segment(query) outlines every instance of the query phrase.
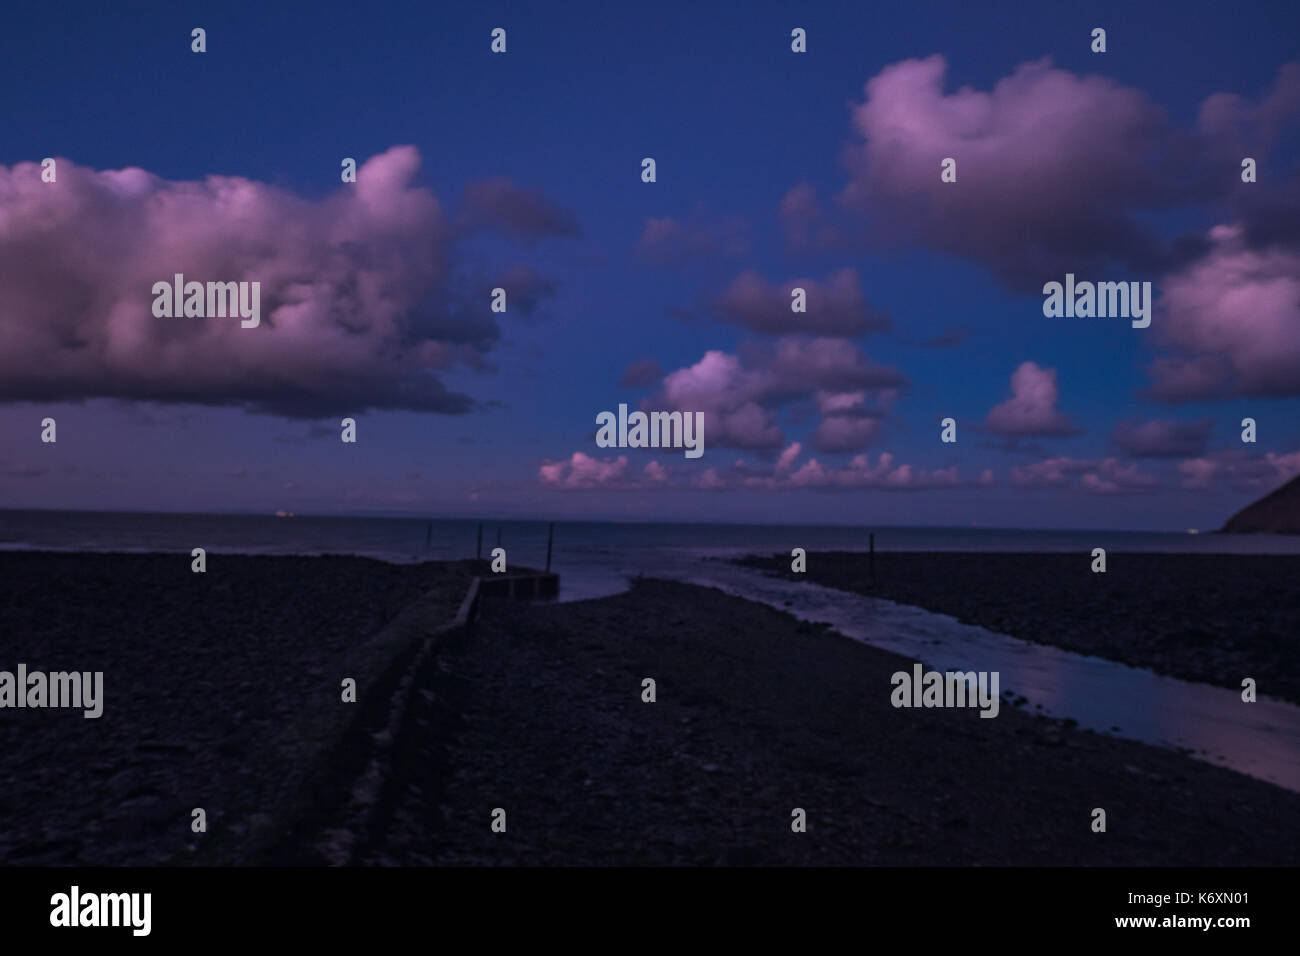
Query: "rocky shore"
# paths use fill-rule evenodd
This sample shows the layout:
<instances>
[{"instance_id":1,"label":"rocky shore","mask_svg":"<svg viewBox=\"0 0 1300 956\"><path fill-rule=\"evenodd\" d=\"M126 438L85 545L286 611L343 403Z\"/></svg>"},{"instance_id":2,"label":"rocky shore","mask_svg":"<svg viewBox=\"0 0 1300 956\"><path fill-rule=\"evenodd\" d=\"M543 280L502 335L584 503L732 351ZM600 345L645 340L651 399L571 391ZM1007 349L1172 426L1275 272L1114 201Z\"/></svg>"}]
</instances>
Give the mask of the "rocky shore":
<instances>
[{"instance_id":1,"label":"rocky shore","mask_svg":"<svg viewBox=\"0 0 1300 956\"><path fill-rule=\"evenodd\" d=\"M206 574L191 573L189 554L102 554L0 552L0 670L24 663L32 670L104 672L103 715L86 720L80 710L0 709L0 862L13 865L148 864L210 859L228 862L246 859L252 821L266 820L302 768L318 758L335 725L347 721L340 690L343 677L353 677L362 689L388 662L394 649L368 643L405 608L426 595L451 618L469 579L466 564L399 566L357 557L208 556ZM192 809L206 810L208 833L191 832Z\"/></svg>"},{"instance_id":2,"label":"rocky shore","mask_svg":"<svg viewBox=\"0 0 1300 956\"><path fill-rule=\"evenodd\" d=\"M187 555L0 554L0 620L7 656L34 669L104 671L104 714L96 720L70 710L0 710L0 861L6 864L717 865L1291 865L1300 855L1300 794L1159 748L1088 732L1008 706L987 720L974 709L895 709L890 676L913 662L717 590L646 579L618 597L560 605L487 600L474 627L431 638L458 608L476 563L398 566L357 558L210 557L207 575L192 575ZM339 702L340 679L355 674L364 699L356 712ZM206 808L208 833L190 832L193 807ZM1107 832L1092 831L1094 808L1106 810ZM806 818L806 833L792 830L797 810ZM497 810L504 811L504 833L491 828Z\"/></svg>"},{"instance_id":3,"label":"rocky shore","mask_svg":"<svg viewBox=\"0 0 1300 956\"><path fill-rule=\"evenodd\" d=\"M1300 852L1300 794L1150 746L1095 734L1005 706L991 721L972 710L897 710L890 705L890 675L912 662L715 590L647 579L620 597L552 606L488 605L474 631L439 648L421 675L410 737L382 831L356 862L380 865L1233 865L1290 865ZM1094 807L1108 814L1105 834L1090 829ZM796 808L807 812L807 832L791 831ZM496 809L505 810L506 832L492 832L491 823ZM656 702L643 702L645 678L655 679Z\"/></svg>"},{"instance_id":4,"label":"rocky shore","mask_svg":"<svg viewBox=\"0 0 1300 956\"><path fill-rule=\"evenodd\" d=\"M877 552L872 573L868 555L856 552L825 552L808 555L806 574L792 574L790 556L751 557L739 563L791 578L920 607L1019 638L1137 666L1182 679L1240 689L1243 677L1255 678L1259 693L1300 704L1300 587L1300 555L1269 555L1110 553L1106 573L1092 573L1089 554L1029 553Z\"/></svg>"}]
</instances>

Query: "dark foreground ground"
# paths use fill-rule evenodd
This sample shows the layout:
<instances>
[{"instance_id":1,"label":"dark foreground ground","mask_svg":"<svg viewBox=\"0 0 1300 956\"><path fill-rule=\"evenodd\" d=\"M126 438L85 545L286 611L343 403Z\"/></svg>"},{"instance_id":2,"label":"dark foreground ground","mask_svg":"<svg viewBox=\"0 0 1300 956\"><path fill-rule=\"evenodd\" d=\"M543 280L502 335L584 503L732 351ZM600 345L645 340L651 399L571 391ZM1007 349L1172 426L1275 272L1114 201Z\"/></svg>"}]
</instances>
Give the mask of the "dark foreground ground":
<instances>
[{"instance_id":1,"label":"dark foreground ground","mask_svg":"<svg viewBox=\"0 0 1300 956\"><path fill-rule=\"evenodd\" d=\"M398 566L356 557L263 557L208 555L206 574L191 573L189 554L93 554L0 552L0 670L14 671L20 661L31 671L104 671L104 716L86 720L80 710L0 709L0 864L147 864L195 859L239 860L258 820L269 820L303 768L346 720L340 682L351 676L362 689L389 661L397 641L371 641L412 602L429 595L433 616L452 617L469 580L463 565ZM207 811L208 834L191 832L191 811L197 807Z\"/></svg>"},{"instance_id":2,"label":"dark foreground ground","mask_svg":"<svg viewBox=\"0 0 1300 956\"><path fill-rule=\"evenodd\" d=\"M559 606L487 601L475 628L435 636L461 603L474 563L399 567L357 558L210 557L206 575L191 574L188 555L93 555L0 553L0 669L104 670L104 716L94 721L67 710L0 710L0 864L768 864L1293 865L1300 857L1300 795L1163 750L1078 730L1004 706L996 719L980 719L977 710L896 710L889 705L891 674L912 662L714 590L648 580L622 596ZM356 675L361 703L340 703L340 679ZM194 807L207 810L207 833L190 830ZM1107 833L1090 831L1095 807L1107 811ZM807 833L790 831L795 807L807 811ZM491 832L493 809L506 810L506 833ZM657 702L641 701L646 676L657 681Z\"/></svg>"},{"instance_id":3,"label":"dark foreground ground","mask_svg":"<svg viewBox=\"0 0 1300 956\"><path fill-rule=\"evenodd\" d=\"M912 662L714 590L645 580L629 594L595 601L551 606L491 604L474 630L440 647L418 675L411 722L374 840L359 849L355 862L375 864L502 864L1269 865L1293 865L1300 857L1300 795L1157 748L1080 731L1005 706L996 719L981 719L975 710L893 709L889 676ZM1092 809L1106 809L1107 833L1091 832ZM493 833L489 825L495 808L506 810L506 833ZM657 681L657 703L642 702L642 679ZM807 811L807 833L790 830L795 807Z\"/></svg>"},{"instance_id":4,"label":"dark foreground ground","mask_svg":"<svg viewBox=\"0 0 1300 956\"><path fill-rule=\"evenodd\" d=\"M1243 677L1256 679L1258 693L1300 704L1300 556L1108 553L1107 572L1092 574L1090 554L1014 553L877 552L873 581L866 554L846 552L810 553L805 575L791 574L789 555L747 558L742 564L831 587L913 605L1020 638L1146 668L1187 680L1240 689Z\"/></svg>"}]
</instances>

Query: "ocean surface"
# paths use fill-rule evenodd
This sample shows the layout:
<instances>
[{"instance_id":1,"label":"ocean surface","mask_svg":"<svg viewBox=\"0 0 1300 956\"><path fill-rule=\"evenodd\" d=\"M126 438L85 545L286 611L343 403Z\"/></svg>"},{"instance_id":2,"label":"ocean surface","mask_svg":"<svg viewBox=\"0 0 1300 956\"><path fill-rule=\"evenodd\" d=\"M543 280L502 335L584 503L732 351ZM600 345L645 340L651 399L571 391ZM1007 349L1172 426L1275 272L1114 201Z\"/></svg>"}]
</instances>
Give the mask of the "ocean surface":
<instances>
[{"instance_id":1,"label":"ocean surface","mask_svg":"<svg viewBox=\"0 0 1300 956\"><path fill-rule=\"evenodd\" d=\"M968 528L888 527L872 528L783 525L674 524L556 522L551 567L561 575L562 601L620 593L629 577L697 566L702 560L756 554L789 553L791 549L866 551L871 533L880 551L1074 551L1088 555L1095 546L1114 552L1300 553L1300 536L1239 535L1106 531L1044 531ZM400 563L474 557L478 544L479 521L390 518L29 511L0 510L0 550L32 549L102 551L188 551L202 546L210 553L285 554L351 553ZM481 554L486 558L498 543L506 549L509 566L546 566L548 526L547 522L483 521Z\"/></svg>"},{"instance_id":2,"label":"ocean surface","mask_svg":"<svg viewBox=\"0 0 1300 956\"><path fill-rule=\"evenodd\" d=\"M578 600L621 593L640 574L711 586L810 620L828 622L846 637L896 652L935 669L999 671L1001 689L1025 697L1031 710L1058 718L1073 718L1084 728L1172 748L1300 792L1300 707L1261 696L1256 704L1244 706L1237 691L1159 676L1150 671L1020 640L915 607L772 577L719 560L754 553L867 549L869 529L815 526L762 526L556 522L551 567L561 575L561 600ZM181 515L0 510L0 550L155 551L267 554L353 553L397 562L474 557L478 543L478 521L375 518ZM1075 551L1086 554L1097 546L1116 552L1300 553L1300 537L1126 532L1037 531L884 527L873 530L878 551ZM545 566L548 528L545 522L482 522L482 556L501 543L510 566Z\"/></svg>"}]
</instances>

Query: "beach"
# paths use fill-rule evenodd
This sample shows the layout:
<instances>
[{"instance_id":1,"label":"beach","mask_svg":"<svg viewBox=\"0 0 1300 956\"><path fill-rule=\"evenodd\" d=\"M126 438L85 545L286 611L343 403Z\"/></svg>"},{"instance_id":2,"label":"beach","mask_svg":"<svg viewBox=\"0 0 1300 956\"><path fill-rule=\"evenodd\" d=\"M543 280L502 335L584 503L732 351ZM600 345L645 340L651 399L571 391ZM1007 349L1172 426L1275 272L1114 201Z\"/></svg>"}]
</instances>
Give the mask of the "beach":
<instances>
[{"instance_id":1,"label":"beach","mask_svg":"<svg viewBox=\"0 0 1300 956\"><path fill-rule=\"evenodd\" d=\"M357 557L253 557L208 553L206 573L192 573L190 554L109 554L0 552L0 669L103 671L103 714L86 720L80 710L0 709L0 861L9 864L151 864L203 859L244 860L258 823L277 814L349 719L340 695L343 678L355 679L362 695L404 649L401 634L378 646L371 641L416 601L426 597L449 620L468 585L464 564L399 566ZM205 809L208 833L192 832L192 811Z\"/></svg>"},{"instance_id":2,"label":"beach","mask_svg":"<svg viewBox=\"0 0 1300 956\"><path fill-rule=\"evenodd\" d=\"M982 719L975 709L893 709L890 676L913 662L718 590L644 579L627 595L559 605L488 604L473 630L439 648L417 679L412 732L381 832L356 861L379 865L1184 865L1290 865L1300 853L1300 795L1160 748L1096 734L1004 705L996 719ZM1094 808L1107 811L1107 832L1091 831ZM806 811L807 832L792 832L794 809ZM643 679L655 679L656 702L643 702ZM506 811L506 833L490 829L496 809Z\"/></svg>"},{"instance_id":3,"label":"beach","mask_svg":"<svg viewBox=\"0 0 1300 956\"><path fill-rule=\"evenodd\" d=\"M1288 865L1300 857L1300 794L1156 747L1098 734L1006 705L988 720L977 710L891 707L891 675L914 662L715 589L645 578L620 596L561 604L484 599L473 625L448 630L479 562L393 565L351 557L209 557L207 575L191 574L188 555L0 554L6 666L104 671L103 716L91 720L72 710L0 710L0 859L8 864L583 865ZM340 702L340 680L357 679L358 704ZM207 832L192 832L192 809L206 810ZM1092 832L1095 808L1107 812L1107 832ZM644 701L646 678L654 680L655 701ZM491 828L497 810L504 811L504 833ZM807 832L791 830L802 809Z\"/></svg>"},{"instance_id":4,"label":"beach","mask_svg":"<svg viewBox=\"0 0 1300 956\"><path fill-rule=\"evenodd\" d=\"M754 556L738 563L790 578L919 607L1019 638L1149 669L1167 676L1241 690L1244 677L1255 679L1258 693L1300 704L1300 587L1300 555L1110 553L1105 574L1091 572L1091 554L1039 553L876 552L872 577L870 556L859 552L810 552L804 575L792 573L790 555Z\"/></svg>"}]
</instances>

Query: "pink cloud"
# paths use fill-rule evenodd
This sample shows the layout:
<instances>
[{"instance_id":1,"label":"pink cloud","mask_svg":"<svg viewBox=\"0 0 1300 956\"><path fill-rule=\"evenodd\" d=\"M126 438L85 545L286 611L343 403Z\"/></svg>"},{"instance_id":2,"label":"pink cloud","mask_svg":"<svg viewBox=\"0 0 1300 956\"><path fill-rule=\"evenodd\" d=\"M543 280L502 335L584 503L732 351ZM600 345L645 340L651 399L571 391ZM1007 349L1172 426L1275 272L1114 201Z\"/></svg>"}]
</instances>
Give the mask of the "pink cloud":
<instances>
[{"instance_id":1,"label":"pink cloud","mask_svg":"<svg viewBox=\"0 0 1300 956\"><path fill-rule=\"evenodd\" d=\"M305 200L283 189L240 177L210 176L199 182L172 182L139 169L98 172L61 159L56 183L43 183L35 163L0 168L0 339L0 400L75 400L96 397L238 406L301 418L388 408L458 413L476 406L471 397L447 390L435 373L459 363L478 368L501 332L488 314L463 307L464 291L447 274L453 236L437 197L416 182L421 156L412 146L398 146L368 160L359 168L357 181L320 200ZM154 282L170 281L177 272L189 281L260 282L261 324L245 330L237 319L156 318L152 313ZM514 278L542 294L536 274L515 271Z\"/></svg>"},{"instance_id":2,"label":"pink cloud","mask_svg":"<svg viewBox=\"0 0 1300 956\"><path fill-rule=\"evenodd\" d=\"M543 484L568 490L615 486L621 483L630 463L625 455L614 459L598 460L576 450L567 461L546 462L539 469L539 477Z\"/></svg>"},{"instance_id":3,"label":"pink cloud","mask_svg":"<svg viewBox=\"0 0 1300 956\"><path fill-rule=\"evenodd\" d=\"M695 483L696 487L702 490L724 490L728 485L718 473L715 468L708 468L699 476Z\"/></svg>"},{"instance_id":4,"label":"pink cloud","mask_svg":"<svg viewBox=\"0 0 1300 956\"><path fill-rule=\"evenodd\" d=\"M802 450L802 445L798 442L794 442L782 452L778 458L774 468L774 472L779 475L788 473L793 463L798 457Z\"/></svg>"},{"instance_id":5,"label":"pink cloud","mask_svg":"<svg viewBox=\"0 0 1300 956\"><path fill-rule=\"evenodd\" d=\"M598 461L578 451L565 461L544 463L538 471L541 484L558 489L600 489L640 491L662 488L711 491L738 489L777 491L785 489L914 491L988 486L994 483L993 471L986 469L975 478L963 478L955 466L930 470L896 462L892 453L880 453L874 465L867 454L856 455L843 467L826 466L814 457L794 467L803 447L797 441L786 448L773 463L765 464L738 459L729 467L712 466L700 471L687 468L673 473L655 461L648 462L640 477L629 476L626 456Z\"/></svg>"},{"instance_id":6,"label":"pink cloud","mask_svg":"<svg viewBox=\"0 0 1300 956\"><path fill-rule=\"evenodd\" d=\"M1014 467L1011 472L1011 485L1021 488L1062 488L1071 486L1071 477L1078 476L1078 487L1092 494L1111 494L1146 491L1157 487L1161 484L1157 477L1141 471L1135 462L1125 463L1114 457L1098 460L1057 457L1028 465Z\"/></svg>"},{"instance_id":7,"label":"pink cloud","mask_svg":"<svg viewBox=\"0 0 1300 956\"><path fill-rule=\"evenodd\" d=\"M1182 478L1182 487L1205 491L1220 483L1235 489L1262 492L1271 491L1300 473L1300 450L1288 453L1268 452L1262 455L1251 455L1241 450L1229 450L1180 461L1176 467Z\"/></svg>"},{"instance_id":8,"label":"pink cloud","mask_svg":"<svg viewBox=\"0 0 1300 956\"><path fill-rule=\"evenodd\" d=\"M663 381L661 398L647 401L645 406L673 410L705 412L705 439L712 444L745 448L769 448L779 446L784 438L771 415L756 402L765 390L764 373L744 367L738 356L710 349L697 363L669 374Z\"/></svg>"},{"instance_id":9,"label":"pink cloud","mask_svg":"<svg viewBox=\"0 0 1300 956\"><path fill-rule=\"evenodd\" d=\"M642 402L642 409L704 411L706 445L751 449L776 449L786 443L773 411L784 403L823 392L842 393L854 391L892 396L905 380L897 370L870 362L854 344L844 339L785 337L770 346L757 346L746 350L745 357L712 349L693 365L676 370L665 377L658 394Z\"/></svg>"},{"instance_id":10,"label":"pink cloud","mask_svg":"<svg viewBox=\"0 0 1300 956\"><path fill-rule=\"evenodd\" d=\"M1021 364L1011 376L1012 397L991 409L984 424L986 429L997 434L1015 437L1039 437L1075 435L1081 432L1067 417L1055 408L1059 395L1056 369L1043 369L1034 362L1028 361Z\"/></svg>"},{"instance_id":11,"label":"pink cloud","mask_svg":"<svg viewBox=\"0 0 1300 956\"><path fill-rule=\"evenodd\" d=\"M1158 358L1151 367L1154 383L1149 392L1153 398L1174 402L1233 395L1278 397L1300 395L1300 252L1279 248L1250 249L1244 242L1240 226L1220 226L1210 231L1212 247L1207 255L1162 281L1162 295L1154 322L1161 341L1181 354Z\"/></svg>"},{"instance_id":12,"label":"pink cloud","mask_svg":"<svg viewBox=\"0 0 1300 956\"><path fill-rule=\"evenodd\" d=\"M810 441L813 447L822 452L845 452L861 450L878 437L880 430L880 422L874 418L838 415L823 419L815 430Z\"/></svg>"},{"instance_id":13,"label":"pink cloud","mask_svg":"<svg viewBox=\"0 0 1300 956\"><path fill-rule=\"evenodd\" d=\"M879 455L875 465L871 465L869 456L865 454L856 455L844 468L827 468L814 458L809 460L789 477L789 484L794 487L855 489L860 488L871 488L883 490L917 490L991 485L994 481L992 471L987 469L974 479L962 479L956 467L927 470L908 464L895 464L892 453L884 452Z\"/></svg>"},{"instance_id":14,"label":"pink cloud","mask_svg":"<svg viewBox=\"0 0 1300 956\"><path fill-rule=\"evenodd\" d=\"M1089 269L1111 259L1141 265L1156 241L1129 216L1133 210L1177 199L1165 161L1170 135L1163 114L1139 91L1098 76L1083 77L1053 67L1048 59L1024 64L985 93L968 87L945 94L946 60L937 55L890 65L867 83L865 101L855 108L852 121L863 142L848 151L852 180L841 197L847 207L889 216L891 224L940 249L983 262L1012 282L1035 290L1047 275ZM957 183L940 182L940 162L949 157L957 159Z\"/></svg>"},{"instance_id":15,"label":"pink cloud","mask_svg":"<svg viewBox=\"0 0 1300 956\"><path fill-rule=\"evenodd\" d=\"M1183 476L1182 485L1187 488L1200 489L1208 488L1219 469L1219 462L1204 458L1184 460L1176 466L1179 473Z\"/></svg>"},{"instance_id":16,"label":"pink cloud","mask_svg":"<svg viewBox=\"0 0 1300 956\"><path fill-rule=\"evenodd\" d=\"M892 237L907 234L938 249L982 263L1011 285L1036 292L1047 277L1096 272L1115 262L1139 270L1162 270L1189 250L1168 244L1141 223L1143 212L1196 200L1215 200L1233 193L1241 157L1267 151L1283 129L1300 117L1300 64L1286 64L1270 91L1255 105L1235 95L1217 94L1206 99L1195 127L1178 130L1142 91L1099 76L1082 76L1055 67L1046 59L1022 64L986 92L967 87L946 93L947 61L939 55L889 65L867 83L864 100L853 109L853 127L859 138L846 152L851 181L840 196L842 206L872 218ZM940 162L947 157L957 160L956 183L940 182ZM806 220L807 196L791 193L792 216Z\"/></svg>"}]
</instances>

